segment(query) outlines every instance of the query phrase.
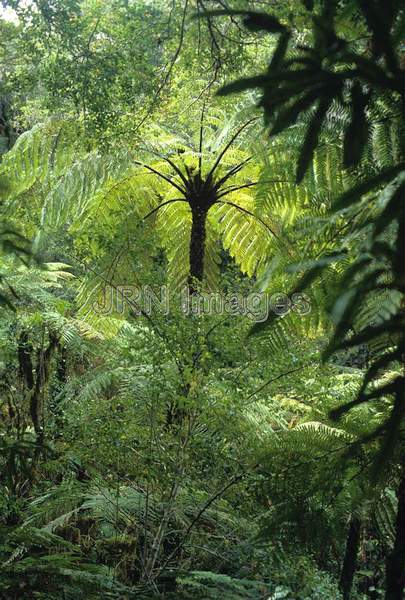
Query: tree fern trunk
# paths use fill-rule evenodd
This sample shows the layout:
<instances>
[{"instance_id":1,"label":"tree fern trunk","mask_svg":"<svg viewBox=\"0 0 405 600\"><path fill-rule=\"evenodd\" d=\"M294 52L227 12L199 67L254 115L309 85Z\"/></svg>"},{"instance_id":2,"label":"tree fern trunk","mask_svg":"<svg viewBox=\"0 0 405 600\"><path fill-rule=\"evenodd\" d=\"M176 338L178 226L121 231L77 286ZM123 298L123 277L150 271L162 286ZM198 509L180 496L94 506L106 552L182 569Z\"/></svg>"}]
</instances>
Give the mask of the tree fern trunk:
<instances>
[{"instance_id":1,"label":"tree fern trunk","mask_svg":"<svg viewBox=\"0 0 405 600\"><path fill-rule=\"evenodd\" d=\"M196 281L198 282L202 282L204 274L204 262L205 246L207 210L197 207L192 209L192 223L190 240L189 253L190 270L189 279L189 284L190 292L193 293L196 291L195 286Z\"/></svg>"},{"instance_id":2,"label":"tree fern trunk","mask_svg":"<svg viewBox=\"0 0 405 600\"><path fill-rule=\"evenodd\" d=\"M398 506L396 522L396 532L393 550L388 557L386 563L386 591L385 600L403 600L405 587L405 453L402 458L402 475L399 487L397 492L398 502Z\"/></svg>"},{"instance_id":3,"label":"tree fern trunk","mask_svg":"<svg viewBox=\"0 0 405 600\"><path fill-rule=\"evenodd\" d=\"M339 585L343 595L343 600L349 600L350 596L357 564L357 559L360 542L361 526L361 520L352 516L350 520L349 529L346 545L345 554L341 572L340 581Z\"/></svg>"},{"instance_id":4,"label":"tree fern trunk","mask_svg":"<svg viewBox=\"0 0 405 600\"><path fill-rule=\"evenodd\" d=\"M30 413L33 425L36 435L36 440L38 448L43 444L44 438L44 401L49 379L51 362L54 351L58 344L58 338L53 334L49 333L49 343L46 349L39 349L38 354L37 363L35 368L36 374L35 384L30 399Z\"/></svg>"}]
</instances>

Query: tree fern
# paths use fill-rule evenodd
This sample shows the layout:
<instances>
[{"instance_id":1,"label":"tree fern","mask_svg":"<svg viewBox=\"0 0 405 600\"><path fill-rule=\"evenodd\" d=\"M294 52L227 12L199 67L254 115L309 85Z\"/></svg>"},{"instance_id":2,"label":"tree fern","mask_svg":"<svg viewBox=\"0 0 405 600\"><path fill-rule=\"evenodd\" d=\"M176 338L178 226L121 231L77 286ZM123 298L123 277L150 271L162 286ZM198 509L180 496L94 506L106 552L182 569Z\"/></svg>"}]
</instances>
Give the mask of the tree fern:
<instances>
[{"instance_id":1,"label":"tree fern","mask_svg":"<svg viewBox=\"0 0 405 600\"><path fill-rule=\"evenodd\" d=\"M77 127L73 122L53 118L43 123L39 123L19 137L11 150L4 155L2 161L0 175L8 183L10 195L12 199L33 187L37 183L45 185L50 178L56 180L58 176L64 172L74 159L75 152L78 148L75 143L77 136Z\"/></svg>"}]
</instances>

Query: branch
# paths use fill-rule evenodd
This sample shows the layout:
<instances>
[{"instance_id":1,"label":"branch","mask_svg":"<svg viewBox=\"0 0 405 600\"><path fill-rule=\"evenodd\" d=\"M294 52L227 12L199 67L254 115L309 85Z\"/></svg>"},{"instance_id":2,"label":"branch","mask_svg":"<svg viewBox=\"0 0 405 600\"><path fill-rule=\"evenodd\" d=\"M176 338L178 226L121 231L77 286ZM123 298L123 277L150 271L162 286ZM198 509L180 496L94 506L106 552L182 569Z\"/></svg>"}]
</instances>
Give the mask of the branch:
<instances>
[{"instance_id":1,"label":"branch","mask_svg":"<svg viewBox=\"0 0 405 600\"><path fill-rule=\"evenodd\" d=\"M244 129L254 122L258 120L259 117L254 117L240 127L232 137L220 153L216 160L207 177L208 182L212 177L221 160L229 148L233 143L237 137L241 134Z\"/></svg>"},{"instance_id":2,"label":"branch","mask_svg":"<svg viewBox=\"0 0 405 600\"><path fill-rule=\"evenodd\" d=\"M239 206L232 202L228 201L217 200L215 203L225 204L233 207L242 212L247 214L252 217L258 221L275 237L280 241L282 241L281 239L270 226L259 217L254 214L248 210Z\"/></svg>"},{"instance_id":3,"label":"branch","mask_svg":"<svg viewBox=\"0 0 405 600\"><path fill-rule=\"evenodd\" d=\"M185 0L183 9L181 27L180 31L179 42L168 69L166 74L163 80L159 86L151 102L148 110L145 116L143 117L132 131L133 134L139 129L150 116L163 89L167 83L170 77L172 71L179 55L183 44L185 29L185 21L187 10L189 0Z\"/></svg>"},{"instance_id":4,"label":"branch","mask_svg":"<svg viewBox=\"0 0 405 600\"><path fill-rule=\"evenodd\" d=\"M185 190L171 179L162 173L152 167L149 166L139 161L135 160L135 164L142 166L148 170L164 179L166 181L178 190L183 194L186 194L186 190Z\"/></svg>"},{"instance_id":5,"label":"branch","mask_svg":"<svg viewBox=\"0 0 405 600\"><path fill-rule=\"evenodd\" d=\"M240 171L244 166L247 163L253 158L249 157L228 171L224 177L222 177L216 184L214 189L219 190L226 181L231 177Z\"/></svg>"},{"instance_id":6,"label":"branch","mask_svg":"<svg viewBox=\"0 0 405 600\"><path fill-rule=\"evenodd\" d=\"M172 199L164 202L158 206L156 207L146 215L143 218L143 220L145 220L152 215L161 208L169 204L176 202L187 202L187 200L179 198L175 199Z\"/></svg>"},{"instance_id":7,"label":"branch","mask_svg":"<svg viewBox=\"0 0 405 600\"><path fill-rule=\"evenodd\" d=\"M161 159L167 162L175 171L182 180L185 185L185 187L187 187L189 182L178 166L169 158L163 155L156 151L151 149L146 146L146 150Z\"/></svg>"},{"instance_id":8,"label":"branch","mask_svg":"<svg viewBox=\"0 0 405 600\"><path fill-rule=\"evenodd\" d=\"M263 384L257 389L248 396L245 400L246 401L250 400L250 399L261 391L267 386L273 382L285 376L290 374L301 370L310 366L311 365L307 364L294 369L284 372L273 378L272 378Z\"/></svg>"},{"instance_id":9,"label":"branch","mask_svg":"<svg viewBox=\"0 0 405 600\"><path fill-rule=\"evenodd\" d=\"M270 183L294 183L293 181L289 180L267 180L263 181L258 181L246 184L239 186L231 186L218 195L218 199L233 192L237 191L241 189L248 188L256 185Z\"/></svg>"},{"instance_id":10,"label":"branch","mask_svg":"<svg viewBox=\"0 0 405 600\"><path fill-rule=\"evenodd\" d=\"M191 522L187 528L184 534L182 539L179 543L174 549L160 568L160 572L163 572L166 567L169 563L177 554L183 547L190 533L194 526L199 520L203 514L211 505L214 502L219 498L231 487L243 479L247 474L246 470L241 473L232 477L230 481L227 483L205 502ZM256 465L252 468L255 468L259 465Z\"/></svg>"}]
</instances>

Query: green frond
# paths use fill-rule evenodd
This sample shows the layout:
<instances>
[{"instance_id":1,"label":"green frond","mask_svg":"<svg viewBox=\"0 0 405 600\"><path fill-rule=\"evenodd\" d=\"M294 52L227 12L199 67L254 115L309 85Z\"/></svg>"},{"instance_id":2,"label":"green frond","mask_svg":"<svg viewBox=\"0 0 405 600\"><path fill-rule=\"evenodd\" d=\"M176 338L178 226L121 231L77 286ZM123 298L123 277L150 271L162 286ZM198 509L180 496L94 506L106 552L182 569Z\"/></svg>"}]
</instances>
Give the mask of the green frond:
<instances>
[{"instance_id":1,"label":"green frond","mask_svg":"<svg viewBox=\"0 0 405 600\"><path fill-rule=\"evenodd\" d=\"M106 372L103 370L93 374L92 379L84 385L80 392L80 399L85 403L94 401L100 399L103 394L107 390L111 387L114 381L114 372L110 371Z\"/></svg>"},{"instance_id":2,"label":"green frond","mask_svg":"<svg viewBox=\"0 0 405 600\"><path fill-rule=\"evenodd\" d=\"M345 430L330 426L323 423L313 421L309 421L298 425L292 430L297 437L301 434L296 432L304 432L308 434L308 438L304 435L309 442L326 448L328 448L332 439L343 443L353 441L353 436L346 432Z\"/></svg>"},{"instance_id":3,"label":"green frond","mask_svg":"<svg viewBox=\"0 0 405 600\"><path fill-rule=\"evenodd\" d=\"M378 529L379 535L385 546L391 551L395 540L395 527L398 503L396 495L393 489L387 488L383 493L376 505L374 512L374 518Z\"/></svg>"},{"instance_id":4,"label":"green frond","mask_svg":"<svg viewBox=\"0 0 405 600\"><path fill-rule=\"evenodd\" d=\"M212 208L209 218L221 236L223 247L227 249L242 271L251 277L266 265L272 249L277 248L277 238L267 229L265 224L243 211L245 209L253 214L254 206L253 198L247 194L236 193L229 196L230 200L242 209L240 210L234 206L226 204L220 204ZM278 235L279 227L270 220L269 227Z\"/></svg>"},{"instance_id":5,"label":"green frond","mask_svg":"<svg viewBox=\"0 0 405 600\"><path fill-rule=\"evenodd\" d=\"M56 118L52 118L35 126L30 130L24 133L19 137L11 150L3 155L0 170L0 176L8 182L9 188L9 197L8 206L11 211L14 198L30 189L36 184L46 184L48 180L55 180L75 160L78 149L74 143L77 136L77 127L73 122Z\"/></svg>"},{"instance_id":6,"label":"green frond","mask_svg":"<svg viewBox=\"0 0 405 600\"><path fill-rule=\"evenodd\" d=\"M168 262L168 279L173 289L177 290L186 285L189 272L189 252L191 225L191 214L190 209L186 203L180 202L167 205L158 211L156 219L157 232L161 240L161 244L165 249Z\"/></svg>"},{"instance_id":7,"label":"green frond","mask_svg":"<svg viewBox=\"0 0 405 600\"><path fill-rule=\"evenodd\" d=\"M226 600L258 600L263 597L264 590L270 593L267 585L259 581L251 581L247 579L237 579L224 574L209 572L194 571L178 577L177 581L179 585L179 599L189 599L197 597L207 600L220 597Z\"/></svg>"},{"instance_id":8,"label":"green frond","mask_svg":"<svg viewBox=\"0 0 405 600\"><path fill-rule=\"evenodd\" d=\"M45 198L42 210L41 221L42 227L48 227L54 228L66 223L79 222L83 223L90 210L90 203L94 201L97 193L103 190L104 186L127 171L130 163L129 158L125 153L114 157L102 156L97 152L93 152L75 163L61 176Z\"/></svg>"}]
</instances>

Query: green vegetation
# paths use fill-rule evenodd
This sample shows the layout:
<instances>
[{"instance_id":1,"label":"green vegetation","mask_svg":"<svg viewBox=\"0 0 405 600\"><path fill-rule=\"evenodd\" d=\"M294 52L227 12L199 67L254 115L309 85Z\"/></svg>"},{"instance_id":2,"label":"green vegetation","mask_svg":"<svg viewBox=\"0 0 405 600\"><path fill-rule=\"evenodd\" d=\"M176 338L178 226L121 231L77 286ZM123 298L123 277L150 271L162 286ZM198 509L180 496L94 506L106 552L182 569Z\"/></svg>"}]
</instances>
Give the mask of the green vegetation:
<instances>
[{"instance_id":1,"label":"green vegetation","mask_svg":"<svg viewBox=\"0 0 405 600\"><path fill-rule=\"evenodd\" d=\"M403 600L405 587L405 301L405 8L395 0L292 1L194 0L9 0L0 11L0 598L6 600L181 599Z\"/></svg>"}]
</instances>

